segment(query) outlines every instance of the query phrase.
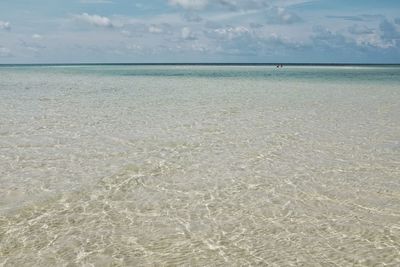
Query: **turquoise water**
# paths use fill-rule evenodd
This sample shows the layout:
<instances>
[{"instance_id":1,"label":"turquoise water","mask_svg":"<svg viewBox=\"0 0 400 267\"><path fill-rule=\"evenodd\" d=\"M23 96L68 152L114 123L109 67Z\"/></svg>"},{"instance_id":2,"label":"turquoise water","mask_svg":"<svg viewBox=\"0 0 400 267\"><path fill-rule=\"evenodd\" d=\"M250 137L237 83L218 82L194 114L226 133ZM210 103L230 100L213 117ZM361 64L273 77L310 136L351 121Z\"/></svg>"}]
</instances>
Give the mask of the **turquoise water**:
<instances>
[{"instance_id":1,"label":"turquoise water","mask_svg":"<svg viewBox=\"0 0 400 267\"><path fill-rule=\"evenodd\" d=\"M399 67L342 67L290 66L279 69L269 66L51 66L29 67L0 67L0 266L267 266L365 266L384 265L395 266L400 264L400 96Z\"/></svg>"},{"instance_id":2,"label":"turquoise water","mask_svg":"<svg viewBox=\"0 0 400 267\"><path fill-rule=\"evenodd\" d=\"M35 67L31 66L13 67L12 70L17 71L27 71L40 72L44 71L53 73L76 74L89 74L101 76L144 76L167 77L228 78L237 78L279 80L333 81L356 82L385 82L400 83L400 66L332 66L327 66L323 67L317 66L287 66L278 69L274 66L175 66L146 66L134 65L120 66L116 65L106 66L89 65L85 66L71 66L47 66ZM8 69L10 69L6 67L0 69Z\"/></svg>"}]
</instances>

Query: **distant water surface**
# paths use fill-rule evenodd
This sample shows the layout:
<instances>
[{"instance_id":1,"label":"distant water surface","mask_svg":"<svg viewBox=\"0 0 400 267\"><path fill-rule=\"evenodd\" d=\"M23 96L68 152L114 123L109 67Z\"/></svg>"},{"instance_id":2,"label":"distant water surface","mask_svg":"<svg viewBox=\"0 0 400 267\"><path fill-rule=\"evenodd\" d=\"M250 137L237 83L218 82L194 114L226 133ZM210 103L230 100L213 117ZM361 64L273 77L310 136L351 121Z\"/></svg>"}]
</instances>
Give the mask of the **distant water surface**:
<instances>
[{"instance_id":1,"label":"distant water surface","mask_svg":"<svg viewBox=\"0 0 400 267\"><path fill-rule=\"evenodd\" d=\"M204 266L385 266L399 266L400 260L400 66L288 66L278 69L272 66L98 66L2 66L0 72L0 266Z\"/></svg>"}]
</instances>

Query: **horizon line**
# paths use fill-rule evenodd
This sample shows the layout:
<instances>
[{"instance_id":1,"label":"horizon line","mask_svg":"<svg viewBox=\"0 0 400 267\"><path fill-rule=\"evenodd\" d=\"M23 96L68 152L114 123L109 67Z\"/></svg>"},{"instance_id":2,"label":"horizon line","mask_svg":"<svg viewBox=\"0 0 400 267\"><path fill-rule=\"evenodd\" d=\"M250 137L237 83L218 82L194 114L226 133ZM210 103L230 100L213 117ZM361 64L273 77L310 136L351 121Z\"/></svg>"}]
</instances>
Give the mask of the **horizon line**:
<instances>
[{"instance_id":1,"label":"horizon line","mask_svg":"<svg viewBox=\"0 0 400 267\"><path fill-rule=\"evenodd\" d=\"M141 66L151 65L158 66L163 66L161 65L170 66L180 66L178 65L187 66L237 66L274 66L278 65L297 66L393 66L400 65L400 61L399 63L286 63L281 62L259 63L215 63L211 62L205 63L196 62L184 63L159 62L155 63L146 63L142 62L136 63L122 63L115 62L111 63L0 63L0 67L21 66L97 66L105 65L112 66L119 66L117 65L125 66L134 65Z\"/></svg>"}]
</instances>

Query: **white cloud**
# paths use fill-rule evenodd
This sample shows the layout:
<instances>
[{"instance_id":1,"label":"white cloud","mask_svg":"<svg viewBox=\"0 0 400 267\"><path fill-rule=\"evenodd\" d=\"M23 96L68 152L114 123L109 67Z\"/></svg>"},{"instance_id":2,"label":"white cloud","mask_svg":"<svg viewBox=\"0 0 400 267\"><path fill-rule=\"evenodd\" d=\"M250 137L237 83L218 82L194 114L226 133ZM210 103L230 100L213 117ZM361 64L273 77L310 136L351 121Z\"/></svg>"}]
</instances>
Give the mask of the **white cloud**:
<instances>
[{"instance_id":1,"label":"white cloud","mask_svg":"<svg viewBox=\"0 0 400 267\"><path fill-rule=\"evenodd\" d=\"M243 26L236 26L238 27L234 27L220 28L216 29L212 32L214 33L219 37L230 39L232 39L245 35L250 34L250 30ZM210 35L213 36L214 34Z\"/></svg>"},{"instance_id":2,"label":"white cloud","mask_svg":"<svg viewBox=\"0 0 400 267\"><path fill-rule=\"evenodd\" d=\"M0 45L0 57L10 57L12 55L10 49L9 49L5 47L1 47Z\"/></svg>"},{"instance_id":3,"label":"white cloud","mask_svg":"<svg viewBox=\"0 0 400 267\"><path fill-rule=\"evenodd\" d=\"M277 7L279 8L274 7L267 10L267 22L271 24L291 24L299 22L303 21L302 20L299 16L293 13L288 11L284 8L282 7Z\"/></svg>"},{"instance_id":4,"label":"white cloud","mask_svg":"<svg viewBox=\"0 0 400 267\"><path fill-rule=\"evenodd\" d=\"M282 7L286 6L290 6L302 4L312 2L316 2L320 0L270 0L271 4L277 6L282 6Z\"/></svg>"},{"instance_id":5,"label":"white cloud","mask_svg":"<svg viewBox=\"0 0 400 267\"><path fill-rule=\"evenodd\" d=\"M41 35L37 34L33 34L32 36L32 40L33 39L39 40L43 38Z\"/></svg>"},{"instance_id":6,"label":"white cloud","mask_svg":"<svg viewBox=\"0 0 400 267\"><path fill-rule=\"evenodd\" d=\"M195 43L191 45L191 49L196 52L200 52L203 53L211 51L209 50L211 49L207 46L203 44L197 43Z\"/></svg>"},{"instance_id":7,"label":"white cloud","mask_svg":"<svg viewBox=\"0 0 400 267\"><path fill-rule=\"evenodd\" d=\"M400 45L400 30L399 32L395 25L387 20L385 20L380 23L379 27L381 34L380 36L382 41L386 43L389 47L396 47Z\"/></svg>"},{"instance_id":8,"label":"white cloud","mask_svg":"<svg viewBox=\"0 0 400 267\"><path fill-rule=\"evenodd\" d=\"M373 29L370 28L365 25L362 25L357 24L350 26L348 29L351 34L359 35L366 34L372 34L374 33Z\"/></svg>"},{"instance_id":9,"label":"white cloud","mask_svg":"<svg viewBox=\"0 0 400 267\"><path fill-rule=\"evenodd\" d=\"M190 28L186 27L183 27L181 33L181 37L186 40L195 40L196 38L196 37Z\"/></svg>"},{"instance_id":10,"label":"white cloud","mask_svg":"<svg viewBox=\"0 0 400 267\"><path fill-rule=\"evenodd\" d=\"M10 22L6 21L0 21L0 30L9 30L11 29L11 25Z\"/></svg>"},{"instance_id":11,"label":"white cloud","mask_svg":"<svg viewBox=\"0 0 400 267\"><path fill-rule=\"evenodd\" d=\"M115 26L112 22L108 17L104 17L97 15L90 15L87 13L83 13L83 14L74 16L79 20L85 22L98 27L108 27L110 28Z\"/></svg>"},{"instance_id":12,"label":"white cloud","mask_svg":"<svg viewBox=\"0 0 400 267\"><path fill-rule=\"evenodd\" d=\"M211 0L168 0L169 4L179 6L185 9L192 10L200 10L205 8L208 6L216 6L220 8L232 10L254 10L276 6L281 7L285 7L308 2L315 1L313 0Z\"/></svg>"},{"instance_id":13,"label":"white cloud","mask_svg":"<svg viewBox=\"0 0 400 267\"><path fill-rule=\"evenodd\" d=\"M379 34L375 33L372 34L355 36L354 42L360 47L372 47L380 49L388 49L393 47L393 44L389 42L383 41Z\"/></svg>"},{"instance_id":14,"label":"white cloud","mask_svg":"<svg viewBox=\"0 0 400 267\"><path fill-rule=\"evenodd\" d=\"M205 8L208 4L208 0L171 0L167 1L172 5L175 5L180 6L183 8L188 9L199 10Z\"/></svg>"},{"instance_id":15,"label":"white cloud","mask_svg":"<svg viewBox=\"0 0 400 267\"><path fill-rule=\"evenodd\" d=\"M159 33L162 33L163 31L163 29L159 27L158 27L155 25L151 25L148 29L149 32L152 33L157 33L155 34Z\"/></svg>"}]
</instances>

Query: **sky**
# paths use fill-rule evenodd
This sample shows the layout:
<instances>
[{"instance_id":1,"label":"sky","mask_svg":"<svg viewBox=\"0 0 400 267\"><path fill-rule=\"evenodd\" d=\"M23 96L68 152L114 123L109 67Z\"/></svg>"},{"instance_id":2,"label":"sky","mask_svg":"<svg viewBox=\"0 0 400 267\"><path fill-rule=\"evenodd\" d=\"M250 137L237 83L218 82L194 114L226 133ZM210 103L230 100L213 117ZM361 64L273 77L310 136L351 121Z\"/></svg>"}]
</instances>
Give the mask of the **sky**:
<instances>
[{"instance_id":1,"label":"sky","mask_svg":"<svg viewBox=\"0 0 400 267\"><path fill-rule=\"evenodd\" d=\"M17 63L213 63L400 63L400 0L136 0L0 0L0 64Z\"/></svg>"}]
</instances>

